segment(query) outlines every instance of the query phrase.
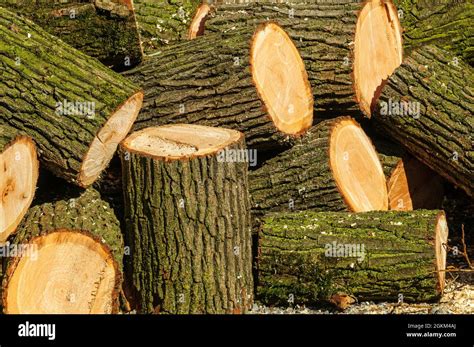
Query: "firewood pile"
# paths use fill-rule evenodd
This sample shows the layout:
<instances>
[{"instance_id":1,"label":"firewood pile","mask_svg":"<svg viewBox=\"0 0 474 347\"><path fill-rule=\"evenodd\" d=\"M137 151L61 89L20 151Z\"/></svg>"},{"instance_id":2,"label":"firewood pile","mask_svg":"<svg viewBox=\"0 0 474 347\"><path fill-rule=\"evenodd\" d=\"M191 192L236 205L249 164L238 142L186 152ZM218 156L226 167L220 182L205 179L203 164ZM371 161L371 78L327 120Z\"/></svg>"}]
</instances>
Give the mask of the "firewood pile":
<instances>
[{"instance_id":1,"label":"firewood pile","mask_svg":"<svg viewBox=\"0 0 474 347\"><path fill-rule=\"evenodd\" d=\"M446 284L455 273L474 271L469 255L474 207L474 68L474 5L468 1L367 0L221 1L176 0L0 0L0 299L2 313L248 313L259 304L273 307L333 305L341 311L360 301L421 304L442 302Z\"/></svg>"}]
</instances>

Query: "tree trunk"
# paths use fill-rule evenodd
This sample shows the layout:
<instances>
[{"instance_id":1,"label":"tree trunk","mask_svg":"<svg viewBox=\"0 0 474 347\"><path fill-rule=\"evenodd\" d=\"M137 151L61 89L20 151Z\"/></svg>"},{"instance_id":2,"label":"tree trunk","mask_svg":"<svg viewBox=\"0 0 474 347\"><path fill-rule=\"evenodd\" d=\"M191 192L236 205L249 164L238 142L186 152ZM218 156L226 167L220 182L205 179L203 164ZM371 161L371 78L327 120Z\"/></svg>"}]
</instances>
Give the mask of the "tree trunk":
<instances>
[{"instance_id":1,"label":"tree trunk","mask_svg":"<svg viewBox=\"0 0 474 347\"><path fill-rule=\"evenodd\" d=\"M400 20L404 30L404 45L408 50L427 44L433 44L450 51L460 59L465 59L472 67L474 63L474 30L472 23L474 16L474 3L471 1L447 1L417 0L393 0L401 14Z\"/></svg>"},{"instance_id":2,"label":"tree trunk","mask_svg":"<svg viewBox=\"0 0 474 347\"><path fill-rule=\"evenodd\" d=\"M134 4L135 12L141 36L143 48L146 54L150 54L168 44L185 39L190 21L201 1L202 0L134 0Z\"/></svg>"},{"instance_id":3,"label":"tree trunk","mask_svg":"<svg viewBox=\"0 0 474 347\"><path fill-rule=\"evenodd\" d=\"M94 59L83 54L42 30L39 26L0 7L0 28L2 39L0 43L0 67L3 74L0 83L0 122L4 122L33 138L38 146L41 161L45 168L73 183L84 187L92 184L111 159L118 143L124 138L130 129L141 107L143 93L126 79L110 70Z\"/></svg>"},{"instance_id":4,"label":"tree trunk","mask_svg":"<svg viewBox=\"0 0 474 347\"><path fill-rule=\"evenodd\" d=\"M289 303L310 305L327 300L334 301L336 295L348 295L359 301L400 301L411 302L432 301L438 299L442 293L444 286L446 259L446 249L443 245L447 242L448 231L445 217L442 211L419 210L407 212L371 212L358 214L335 212L316 213L312 212L286 213L274 214L266 218L259 238L258 275L257 294L260 300L268 304L285 304Z\"/></svg>"},{"instance_id":5,"label":"tree trunk","mask_svg":"<svg viewBox=\"0 0 474 347\"><path fill-rule=\"evenodd\" d=\"M122 280L122 259L124 251L120 223L107 203L102 200L97 192L91 189L82 191L72 189L65 194L61 191L61 199L38 205L31 208L20 225L13 241L9 246L9 254L3 254L6 259L6 269L3 281L3 307L5 313L37 313L42 314L69 313L118 313L118 301Z\"/></svg>"},{"instance_id":6,"label":"tree trunk","mask_svg":"<svg viewBox=\"0 0 474 347\"><path fill-rule=\"evenodd\" d=\"M257 218L271 211L305 210L326 211L352 211L387 210L388 206L386 183L380 162L370 140L356 122L348 117L341 117L331 120L327 120L312 128L295 146L271 159L267 160L261 167L251 172L249 178L252 203L252 211Z\"/></svg>"},{"instance_id":7,"label":"tree trunk","mask_svg":"<svg viewBox=\"0 0 474 347\"><path fill-rule=\"evenodd\" d=\"M191 27L202 28L199 33L230 32L242 26L252 27L266 21L275 21L286 30L297 46L305 63L314 96L316 118L332 118L336 116L360 116L360 110L370 117L374 92L402 61L401 28L398 21L396 10L391 1L371 0L362 4L341 0L334 3L308 4L285 4L263 3L213 6L208 15L195 19L204 22L199 25L193 22Z\"/></svg>"},{"instance_id":8,"label":"tree trunk","mask_svg":"<svg viewBox=\"0 0 474 347\"><path fill-rule=\"evenodd\" d=\"M142 52L138 30L131 2L127 1L124 3L117 0L87 1L69 0L65 2L29 0L0 0L0 5L18 13L30 19L49 33L58 37L65 42L88 55L98 59L105 65L109 66L118 71L123 71L138 64L142 59Z\"/></svg>"},{"instance_id":9,"label":"tree trunk","mask_svg":"<svg viewBox=\"0 0 474 347\"><path fill-rule=\"evenodd\" d=\"M310 87L302 61L292 41L281 28L272 23L260 27L254 32L253 28L246 28L226 34L209 35L198 40L190 41L168 47L158 55L151 57L140 67L125 73L133 82L142 86L145 91L145 99L144 106L135 124L135 129L142 129L148 126L170 124L188 123L229 128L241 131L246 135L246 144L253 149L265 149L286 146L295 138L306 131L312 125L313 102Z\"/></svg>"},{"instance_id":10,"label":"tree trunk","mask_svg":"<svg viewBox=\"0 0 474 347\"><path fill-rule=\"evenodd\" d=\"M377 107L375 122L381 134L386 134L401 144L416 158L428 166L440 175L464 190L472 197L474 193L474 153L471 140L474 124L474 94L467 86L474 85L474 70L462 62L454 63L451 57L448 53L433 46L427 46L413 52L389 79L382 91Z\"/></svg>"},{"instance_id":11,"label":"tree trunk","mask_svg":"<svg viewBox=\"0 0 474 347\"><path fill-rule=\"evenodd\" d=\"M253 299L250 217L247 172L247 162L231 160L226 154L244 153L244 135L232 130L191 125L173 125L145 129L132 134L121 144L125 205L126 241L130 246L132 255L127 270L139 297L141 312L188 313L241 313L250 309Z\"/></svg>"},{"instance_id":12,"label":"tree trunk","mask_svg":"<svg viewBox=\"0 0 474 347\"><path fill-rule=\"evenodd\" d=\"M6 126L0 125L0 166L2 174L0 176L0 247L4 244L7 239L16 229L21 220L27 211L34 197L39 171L39 166L35 144L31 138L19 134L16 130Z\"/></svg>"}]
</instances>

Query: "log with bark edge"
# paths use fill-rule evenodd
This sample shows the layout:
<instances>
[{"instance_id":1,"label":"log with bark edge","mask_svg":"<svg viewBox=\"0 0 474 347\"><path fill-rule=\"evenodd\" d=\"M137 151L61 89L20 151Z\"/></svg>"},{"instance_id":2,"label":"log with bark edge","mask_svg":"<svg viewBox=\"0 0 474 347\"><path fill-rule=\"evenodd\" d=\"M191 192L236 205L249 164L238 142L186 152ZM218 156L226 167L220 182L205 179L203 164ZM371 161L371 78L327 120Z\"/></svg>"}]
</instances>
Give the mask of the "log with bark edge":
<instances>
[{"instance_id":1,"label":"log with bark edge","mask_svg":"<svg viewBox=\"0 0 474 347\"><path fill-rule=\"evenodd\" d=\"M17 256L7 256L5 276L3 280L2 302L5 313L118 313L118 301L122 280L122 259L124 251L120 224L109 205L101 199L97 191L90 189L82 191L72 189L65 193L61 191L62 198L32 207L23 220L9 248L17 250Z\"/></svg>"},{"instance_id":2,"label":"log with bark edge","mask_svg":"<svg viewBox=\"0 0 474 347\"><path fill-rule=\"evenodd\" d=\"M34 197L39 171L39 166L35 144L31 138L21 135L14 129L6 126L0 125L0 246L5 243L8 237L13 233L28 209Z\"/></svg>"},{"instance_id":3,"label":"log with bark edge","mask_svg":"<svg viewBox=\"0 0 474 347\"><path fill-rule=\"evenodd\" d=\"M118 144L128 133L141 107L143 95L142 91L120 75L110 70L96 60L83 54L42 30L39 26L0 7L0 51L0 69L2 76L0 83L0 122L4 122L33 138L38 148L42 165L56 175L80 186L87 186L93 183L108 164Z\"/></svg>"},{"instance_id":4,"label":"log with bark edge","mask_svg":"<svg viewBox=\"0 0 474 347\"><path fill-rule=\"evenodd\" d=\"M405 48L409 49L428 44L433 44L452 52L460 59L463 59L474 66L474 28L472 24L474 16L474 3L471 1L457 1L409 0L393 0L401 14L400 21L404 30L403 36Z\"/></svg>"},{"instance_id":5,"label":"log with bark edge","mask_svg":"<svg viewBox=\"0 0 474 347\"><path fill-rule=\"evenodd\" d=\"M398 301L401 297L404 302L436 301L441 295L445 284L446 248L448 229L444 212L433 210L407 211L377 211L364 213L320 212L275 213L267 216L259 236L258 274L257 295L259 299L268 304L280 304L287 305L290 295L294 304L314 304L325 300L333 301L334 296L348 295L359 301Z\"/></svg>"},{"instance_id":6,"label":"log with bark edge","mask_svg":"<svg viewBox=\"0 0 474 347\"><path fill-rule=\"evenodd\" d=\"M150 126L169 124L186 123L230 128L243 132L246 137L246 143L250 148L265 149L285 146L309 128L313 120L313 99L303 62L293 42L280 27L272 23L268 23L256 29L245 28L226 34L207 35L196 40L189 41L170 46L146 61L139 67L123 74L142 87L145 91L145 99L143 108L134 126L137 130Z\"/></svg>"},{"instance_id":7,"label":"log with bark edge","mask_svg":"<svg viewBox=\"0 0 474 347\"><path fill-rule=\"evenodd\" d=\"M250 190L252 205L252 212L257 217L272 211L309 210L324 211L351 211L358 212L374 210L387 210L388 202L385 177L376 152L371 142L357 122L349 117L341 117L331 120L326 120L315 126L293 147L268 160L259 168L249 173Z\"/></svg>"},{"instance_id":8,"label":"log with bark edge","mask_svg":"<svg viewBox=\"0 0 474 347\"><path fill-rule=\"evenodd\" d=\"M144 129L134 133L122 142L120 152L122 157L126 224L126 243L130 245L131 255L128 272L138 295L141 312L192 313L243 313L251 308L253 296L250 215L247 174L247 162L241 161L232 162L227 154L244 152L244 135L234 130L193 125L171 125Z\"/></svg>"},{"instance_id":9,"label":"log with bark edge","mask_svg":"<svg viewBox=\"0 0 474 347\"><path fill-rule=\"evenodd\" d=\"M87 54L98 59L104 64L111 67L117 71L123 71L138 64L142 59L143 55L137 25L134 14L132 4L130 0L121 1L117 0L89 1L69 0L60 2L52 0L45 1L31 0L0 0L0 5L30 19L51 34L60 38L65 42Z\"/></svg>"},{"instance_id":10,"label":"log with bark edge","mask_svg":"<svg viewBox=\"0 0 474 347\"><path fill-rule=\"evenodd\" d=\"M259 3L251 4L223 5L212 7L207 15L197 16L189 28L194 28L195 34L222 32L230 32L243 26L250 27L269 20L274 21L283 27L294 41L304 61L314 95L315 111L315 118L330 118L343 115L360 116L360 111L370 117L375 91L402 61L401 28L398 19L396 9L390 1L372 0L362 4L343 0L338 0L333 3L287 4Z\"/></svg>"},{"instance_id":11,"label":"log with bark edge","mask_svg":"<svg viewBox=\"0 0 474 347\"><path fill-rule=\"evenodd\" d=\"M186 39L189 24L197 8L201 3L201 0L134 0L134 8L141 36L143 48L146 54L151 54L165 45Z\"/></svg>"},{"instance_id":12,"label":"log with bark edge","mask_svg":"<svg viewBox=\"0 0 474 347\"><path fill-rule=\"evenodd\" d=\"M426 46L412 52L404 62L388 80L381 93L373 119L380 133L390 137L400 143L416 158L440 175L465 191L472 197L474 193L474 151L471 138L474 131L474 94L470 86L474 85L474 69L462 62L453 63L452 54L433 46Z\"/></svg>"}]
</instances>

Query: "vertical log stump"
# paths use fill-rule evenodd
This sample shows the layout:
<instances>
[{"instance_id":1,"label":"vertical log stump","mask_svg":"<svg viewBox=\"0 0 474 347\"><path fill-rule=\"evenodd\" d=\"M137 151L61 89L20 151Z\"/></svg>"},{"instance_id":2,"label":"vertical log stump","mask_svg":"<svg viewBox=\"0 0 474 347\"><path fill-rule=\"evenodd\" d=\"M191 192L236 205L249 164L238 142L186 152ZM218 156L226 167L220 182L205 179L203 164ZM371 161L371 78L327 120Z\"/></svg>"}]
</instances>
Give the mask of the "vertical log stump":
<instances>
[{"instance_id":1,"label":"vertical log stump","mask_svg":"<svg viewBox=\"0 0 474 347\"><path fill-rule=\"evenodd\" d=\"M141 312L190 313L235 313L246 312L252 304L253 294L250 217L246 161L229 161L229 154L237 155L244 152L244 135L233 130L193 125L171 125L144 129L131 135L121 143L121 154L123 169L123 185L125 201L126 241L131 247L130 277L139 297Z\"/></svg>"},{"instance_id":2,"label":"vertical log stump","mask_svg":"<svg viewBox=\"0 0 474 347\"><path fill-rule=\"evenodd\" d=\"M7 246L11 253L5 255L6 269L3 284L2 300L5 313L16 314L94 314L117 313L119 308L119 297L122 281L122 272L123 242L119 221L110 207L95 190L90 189L85 191L69 191L59 200L37 205L30 209L19 227L12 243Z\"/></svg>"},{"instance_id":3,"label":"vertical log stump","mask_svg":"<svg viewBox=\"0 0 474 347\"><path fill-rule=\"evenodd\" d=\"M39 166L35 144L31 138L20 135L16 130L9 127L0 125L0 246L5 243L10 234L14 232L28 209L34 197L39 171Z\"/></svg>"}]
</instances>

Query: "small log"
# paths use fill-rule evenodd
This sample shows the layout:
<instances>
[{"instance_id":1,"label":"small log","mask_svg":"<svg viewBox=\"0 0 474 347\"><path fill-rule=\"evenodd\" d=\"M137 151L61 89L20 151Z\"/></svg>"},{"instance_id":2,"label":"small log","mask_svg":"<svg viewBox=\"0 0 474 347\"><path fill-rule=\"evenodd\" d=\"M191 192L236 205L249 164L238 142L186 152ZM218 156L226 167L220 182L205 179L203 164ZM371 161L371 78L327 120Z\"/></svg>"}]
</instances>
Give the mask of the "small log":
<instances>
[{"instance_id":1,"label":"small log","mask_svg":"<svg viewBox=\"0 0 474 347\"><path fill-rule=\"evenodd\" d=\"M309 305L329 301L337 301L337 296L347 295L359 301L394 301L413 302L433 301L440 298L445 284L446 252L448 229L445 216L443 211L420 210L407 212L390 211L386 212L378 211L363 213L323 212L276 213L266 217L259 237L258 274L257 296L266 304L287 305L290 299L292 304Z\"/></svg>"},{"instance_id":2,"label":"small log","mask_svg":"<svg viewBox=\"0 0 474 347\"><path fill-rule=\"evenodd\" d=\"M125 206L126 242L132 248L127 272L138 295L140 312L190 313L244 313L251 308L253 297L250 215L247 173L248 162L227 160L226 153L238 154L244 150L244 135L233 130L193 125L172 125L145 129L131 134L121 145Z\"/></svg>"},{"instance_id":3,"label":"small log","mask_svg":"<svg viewBox=\"0 0 474 347\"><path fill-rule=\"evenodd\" d=\"M405 147L407 151L438 174L462 189L470 196L474 196L474 151L471 138L474 131L474 91L468 87L474 85L474 69L462 62L453 63L452 55L434 46L427 46L413 51L389 79L381 92L374 118L376 127L382 135L390 137Z\"/></svg>"},{"instance_id":4,"label":"small log","mask_svg":"<svg viewBox=\"0 0 474 347\"><path fill-rule=\"evenodd\" d=\"M2 72L2 79L0 83L0 122L5 123L34 139L39 151L42 165L55 174L79 186L86 187L93 183L107 166L115 151L118 143L126 136L138 114L142 103L143 93L126 79L110 70L95 59L89 57L47 33L35 24L0 7L0 48L3 52L0 56L0 68Z\"/></svg>"},{"instance_id":5,"label":"small log","mask_svg":"<svg viewBox=\"0 0 474 347\"><path fill-rule=\"evenodd\" d=\"M146 61L138 68L128 71L124 75L145 89L145 99L143 108L133 128L138 130L149 126L185 123L231 128L245 133L247 145L253 149L271 149L289 145L293 139L304 133L312 125L313 101L311 90L301 57L292 41L280 27L272 23L268 23L259 27L255 32L253 28L246 28L226 34L209 35L198 39L170 46Z\"/></svg>"},{"instance_id":6,"label":"small log","mask_svg":"<svg viewBox=\"0 0 474 347\"><path fill-rule=\"evenodd\" d=\"M28 211L8 249L17 251L16 256L6 254L6 269L2 287L3 312L13 314L56 314L117 313L119 306L118 300L122 281L122 259L124 251L120 223L110 207L95 190L90 189L85 191L68 190L61 200L56 200L35 206Z\"/></svg>"},{"instance_id":7,"label":"small log","mask_svg":"<svg viewBox=\"0 0 474 347\"><path fill-rule=\"evenodd\" d=\"M32 202L35 193L39 172L39 164L35 145L32 139L26 136L19 135L17 131L9 127L0 125L0 216L0 247L5 243L7 239L16 229Z\"/></svg>"}]
</instances>

